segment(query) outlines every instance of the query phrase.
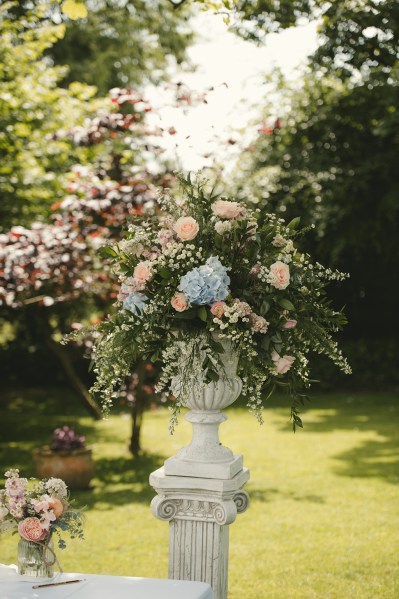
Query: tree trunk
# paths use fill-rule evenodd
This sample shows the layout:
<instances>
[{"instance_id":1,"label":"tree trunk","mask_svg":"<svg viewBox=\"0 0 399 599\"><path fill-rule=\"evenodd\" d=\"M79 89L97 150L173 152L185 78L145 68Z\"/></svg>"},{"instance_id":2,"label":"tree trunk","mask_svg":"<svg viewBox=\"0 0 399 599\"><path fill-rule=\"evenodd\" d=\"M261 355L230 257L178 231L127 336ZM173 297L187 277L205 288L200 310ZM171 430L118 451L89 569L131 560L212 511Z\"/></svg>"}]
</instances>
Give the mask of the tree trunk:
<instances>
[{"instance_id":1,"label":"tree trunk","mask_svg":"<svg viewBox=\"0 0 399 599\"><path fill-rule=\"evenodd\" d=\"M145 363L141 361L137 366L135 371L138 378L137 386L134 394L135 396L134 402L132 408L132 433L129 448L131 452L134 456L138 456L141 450L141 429L144 411L148 400L148 396L145 392L143 388L146 382L146 376Z\"/></svg>"},{"instance_id":2,"label":"tree trunk","mask_svg":"<svg viewBox=\"0 0 399 599\"><path fill-rule=\"evenodd\" d=\"M91 396L86 387L76 372L69 355L68 351L66 350L59 344L54 341L51 336L46 335L45 341L47 346L50 350L57 358L62 367L67 378L72 387L83 401L90 414L97 420L101 419L101 411L97 404Z\"/></svg>"},{"instance_id":3,"label":"tree trunk","mask_svg":"<svg viewBox=\"0 0 399 599\"><path fill-rule=\"evenodd\" d=\"M143 418L144 406L143 402L136 396L133 406L132 411L132 432L130 444L129 448L132 454L136 457L138 456L141 450L141 427Z\"/></svg>"}]
</instances>

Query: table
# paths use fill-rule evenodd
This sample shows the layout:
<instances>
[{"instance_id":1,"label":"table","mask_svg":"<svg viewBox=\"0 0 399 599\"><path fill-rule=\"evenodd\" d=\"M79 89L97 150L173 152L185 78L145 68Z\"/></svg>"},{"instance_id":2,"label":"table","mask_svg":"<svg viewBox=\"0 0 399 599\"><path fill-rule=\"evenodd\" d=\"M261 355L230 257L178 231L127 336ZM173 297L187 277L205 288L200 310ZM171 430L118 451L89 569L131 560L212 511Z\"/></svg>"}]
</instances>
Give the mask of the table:
<instances>
[{"instance_id":1,"label":"table","mask_svg":"<svg viewBox=\"0 0 399 599\"><path fill-rule=\"evenodd\" d=\"M35 589L31 589L33 584L41 584L31 581L21 581L14 570L10 574L10 569L0 565L0 599L93 599L213 599L213 593L210 586L206 583L163 579L153 579L117 576L65 573L54 578L52 582L77 579L85 579L84 582L74 584Z\"/></svg>"}]
</instances>

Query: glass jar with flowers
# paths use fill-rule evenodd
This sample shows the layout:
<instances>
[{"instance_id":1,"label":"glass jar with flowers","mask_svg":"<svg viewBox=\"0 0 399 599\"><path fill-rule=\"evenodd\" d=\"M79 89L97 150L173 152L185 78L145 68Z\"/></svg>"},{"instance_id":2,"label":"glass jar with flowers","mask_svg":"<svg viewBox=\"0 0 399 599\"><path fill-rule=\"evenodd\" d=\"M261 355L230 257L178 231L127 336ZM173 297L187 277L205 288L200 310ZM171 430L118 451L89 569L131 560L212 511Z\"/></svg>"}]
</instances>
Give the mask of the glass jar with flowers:
<instances>
[{"instance_id":1,"label":"glass jar with flowers","mask_svg":"<svg viewBox=\"0 0 399 599\"><path fill-rule=\"evenodd\" d=\"M83 524L81 512L73 509L66 484L60 479L54 478L38 481L29 481L25 478L20 477L18 469L11 469L5 473L6 481L4 490L0 491L0 532L15 532L19 534L18 553L18 573L22 576L34 578L49 578L53 576L55 563L61 569L55 552L53 539L57 537L59 549L64 549L66 545L63 537L63 533L69 533L70 537L83 539Z\"/></svg>"}]
</instances>

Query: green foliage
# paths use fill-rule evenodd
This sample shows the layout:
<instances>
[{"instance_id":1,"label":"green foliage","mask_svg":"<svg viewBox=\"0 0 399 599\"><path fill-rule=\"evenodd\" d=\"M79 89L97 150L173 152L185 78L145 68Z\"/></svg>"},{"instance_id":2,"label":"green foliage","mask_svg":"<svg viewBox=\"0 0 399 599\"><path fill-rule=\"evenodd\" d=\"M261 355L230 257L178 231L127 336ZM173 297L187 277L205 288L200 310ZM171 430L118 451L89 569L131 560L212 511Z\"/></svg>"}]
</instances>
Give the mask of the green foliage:
<instances>
[{"instance_id":1,"label":"green foliage","mask_svg":"<svg viewBox=\"0 0 399 599\"><path fill-rule=\"evenodd\" d=\"M111 87L132 85L136 86L149 80L156 82L165 79L171 58L180 64L184 59L186 47L192 41L192 32L188 24L189 8L175 11L167 0L158 0L150 2L143 0L100 0L87 4L89 11L86 19L66 20L66 35L54 45L49 52L56 64L69 65L69 70L63 81L67 83L77 80L96 86L100 93L105 94Z\"/></svg>"},{"instance_id":2,"label":"green foliage","mask_svg":"<svg viewBox=\"0 0 399 599\"><path fill-rule=\"evenodd\" d=\"M399 5L395 2L378 3L361 1L326 4L320 31L321 44L311 60L301 84L291 85L279 79L281 99L280 113L281 123L267 134L261 134L247 157L247 169L240 186L240 195L261 197L268 208L289 218L300 214L305 225L315 221L316 227L308 247L325 264L350 272L351 278L342 290L336 290L333 294L338 305L345 304L350 324L344 338L353 340L359 339L373 352L374 339L389 339L399 324L393 289L399 288L399 281L396 259L399 252L398 228L399 224L399 180L397 174L399 115L398 109L399 69L396 55L399 36ZM265 111L266 119L276 112L276 107L268 106ZM383 314L391 316L384 325ZM354 374L362 380L361 369ZM352 351L356 354L355 345L351 343ZM391 379L387 372L386 383Z\"/></svg>"},{"instance_id":3,"label":"green foliage","mask_svg":"<svg viewBox=\"0 0 399 599\"><path fill-rule=\"evenodd\" d=\"M7 2L0 7L0 25L2 32L0 39L0 189L1 196L0 213L1 227L6 230L13 225L23 225L38 217L46 217L53 202L62 196L62 176L70 165L77 161L84 151L77 148L73 150L70 143L54 139L54 134L59 129L81 123L87 110L88 100L95 94L95 89L76 82L67 89L59 87L58 83L66 74L65 67L52 67L44 57L44 52L64 36L64 25L53 25L45 19L41 10L37 14L33 9L17 19L13 11L17 3Z\"/></svg>"}]
</instances>

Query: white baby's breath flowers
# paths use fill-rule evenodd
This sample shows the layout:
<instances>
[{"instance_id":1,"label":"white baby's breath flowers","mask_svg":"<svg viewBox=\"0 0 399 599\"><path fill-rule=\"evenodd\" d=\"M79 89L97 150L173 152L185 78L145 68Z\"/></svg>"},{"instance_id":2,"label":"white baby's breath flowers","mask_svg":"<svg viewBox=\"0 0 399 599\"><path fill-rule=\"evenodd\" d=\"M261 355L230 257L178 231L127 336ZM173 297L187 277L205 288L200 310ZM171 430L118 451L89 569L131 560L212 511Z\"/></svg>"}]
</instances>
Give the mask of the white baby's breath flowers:
<instances>
[{"instance_id":1,"label":"white baby's breath flowers","mask_svg":"<svg viewBox=\"0 0 399 599\"><path fill-rule=\"evenodd\" d=\"M221 235L223 235L226 233L231 231L232 225L231 221L223 221L219 220L215 223L214 227L217 233Z\"/></svg>"},{"instance_id":2,"label":"white baby's breath flowers","mask_svg":"<svg viewBox=\"0 0 399 599\"><path fill-rule=\"evenodd\" d=\"M285 247L287 243L287 241L279 232L274 238L272 242L272 245L279 248Z\"/></svg>"},{"instance_id":3,"label":"white baby's breath flowers","mask_svg":"<svg viewBox=\"0 0 399 599\"><path fill-rule=\"evenodd\" d=\"M47 491L51 496L55 496L61 499L66 498L68 494L68 490L65 482L61 479L52 477L46 482L45 486Z\"/></svg>"}]
</instances>

